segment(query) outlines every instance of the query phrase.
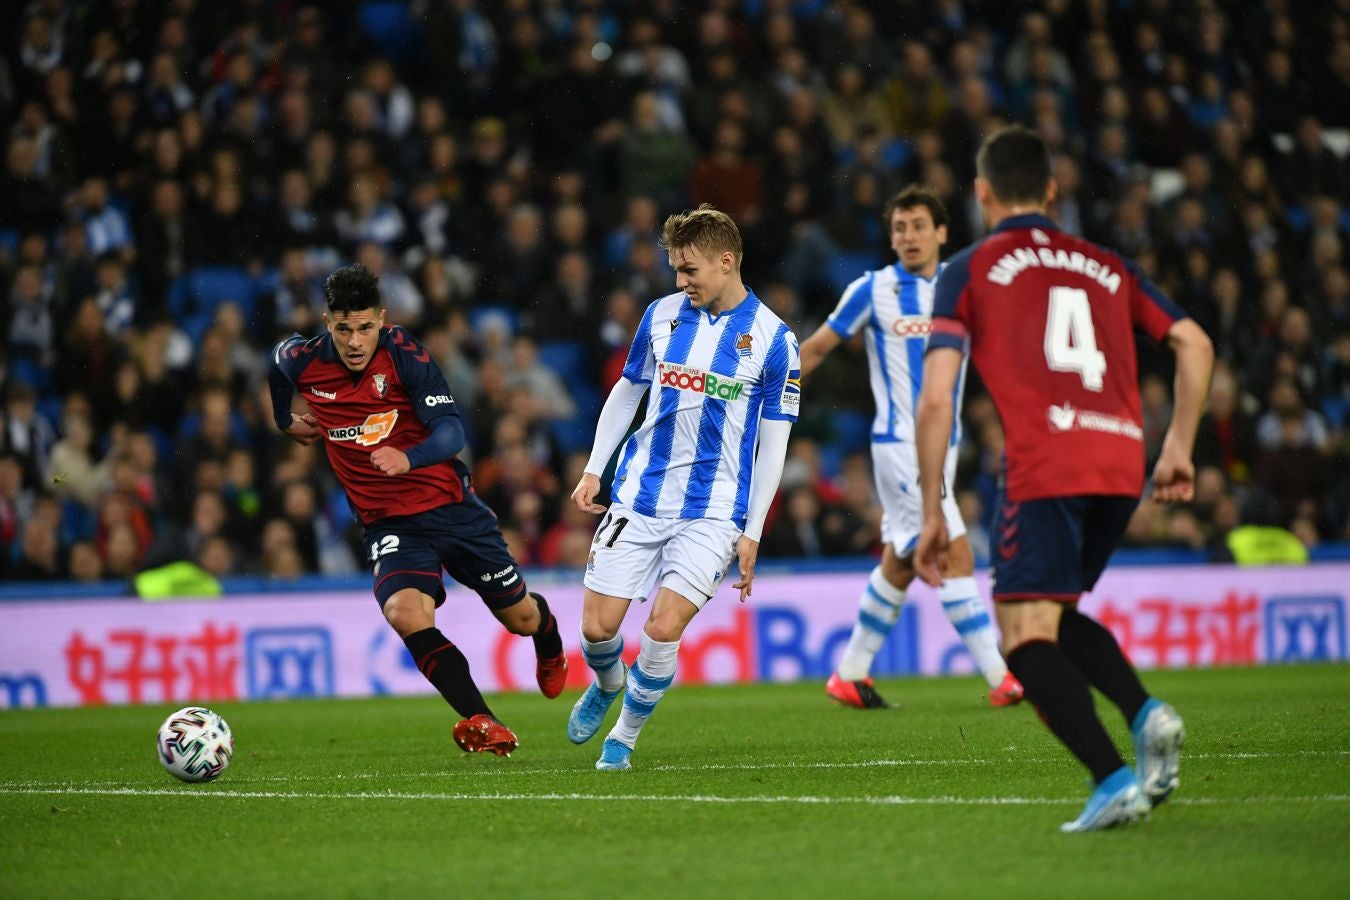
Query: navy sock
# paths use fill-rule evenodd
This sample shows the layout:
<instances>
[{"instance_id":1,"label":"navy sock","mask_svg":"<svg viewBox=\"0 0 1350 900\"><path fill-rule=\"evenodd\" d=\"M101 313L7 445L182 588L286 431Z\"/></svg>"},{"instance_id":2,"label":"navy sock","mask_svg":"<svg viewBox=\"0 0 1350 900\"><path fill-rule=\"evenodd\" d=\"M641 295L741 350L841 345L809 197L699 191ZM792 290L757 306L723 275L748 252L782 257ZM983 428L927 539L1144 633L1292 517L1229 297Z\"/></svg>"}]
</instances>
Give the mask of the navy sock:
<instances>
[{"instance_id":1,"label":"navy sock","mask_svg":"<svg viewBox=\"0 0 1350 900\"><path fill-rule=\"evenodd\" d=\"M468 662L463 653L438 629L434 627L413 633L403 639L421 673L441 694L450 706L463 717L468 718L481 713L492 714L472 679Z\"/></svg>"},{"instance_id":2,"label":"navy sock","mask_svg":"<svg viewBox=\"0 0 1350 900\"><path fill-rule=\"evenodd\" d=\"M1096 714L1088 683L1058 645L1044 640L1033 640L1020 645L1007 656L1007 665L1024 687L1026 698L1032 702L1051 731L1090 771L1095 783L1099 783L1125 764Z\"/></svg>"},{"instance_id":3,"label":"navy sock","mask_svg":"<svg viewBox=\"0 0 1350 900\"><path fill-rule=\"evenodd\" d=\"M1059 643L1064 653L1089 682L1120 709L1128 723L1132 723L1149 696L1133 667L1124 654L1112 633L1097 621L1080 613L1076 608L1065 608L1060 622Z\"/></svg>"},{"instance_id":4,"label":"navy sock","mask_svg":"<svg viewBox=\"0 0 1350 900\"><path fill-rule=\"evenodd\" d=\"M561 639L555 618L552 614L544 597L536 593L531 593L526 596L533 597L538 607L541 618L541 624L537 631L532 635L536 656L542 659L550 659L559 655L563 649Z\"/></svg>"}]
</instances>

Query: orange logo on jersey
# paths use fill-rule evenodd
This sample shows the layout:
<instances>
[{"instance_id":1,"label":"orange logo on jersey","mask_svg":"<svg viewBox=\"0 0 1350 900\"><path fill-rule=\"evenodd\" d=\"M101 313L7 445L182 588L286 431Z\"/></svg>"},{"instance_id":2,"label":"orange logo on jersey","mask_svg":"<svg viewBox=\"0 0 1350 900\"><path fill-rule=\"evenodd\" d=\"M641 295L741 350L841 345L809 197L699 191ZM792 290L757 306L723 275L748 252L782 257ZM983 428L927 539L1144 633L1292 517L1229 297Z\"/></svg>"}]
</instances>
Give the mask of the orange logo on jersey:
<instances>
[{"instance_id":1,"label":"orange logo on jersey","mask_svg":"<svg viewBox=\"0 0 1350 900\"><path fill-rule=\"evenodd\" d=\"M398 416L398 409L372 414L360 425L345 426L328 430L328 438L333 441L353 441L361 446L373 446L380 443L391 435Z\"/></svg>"}]
</instances>

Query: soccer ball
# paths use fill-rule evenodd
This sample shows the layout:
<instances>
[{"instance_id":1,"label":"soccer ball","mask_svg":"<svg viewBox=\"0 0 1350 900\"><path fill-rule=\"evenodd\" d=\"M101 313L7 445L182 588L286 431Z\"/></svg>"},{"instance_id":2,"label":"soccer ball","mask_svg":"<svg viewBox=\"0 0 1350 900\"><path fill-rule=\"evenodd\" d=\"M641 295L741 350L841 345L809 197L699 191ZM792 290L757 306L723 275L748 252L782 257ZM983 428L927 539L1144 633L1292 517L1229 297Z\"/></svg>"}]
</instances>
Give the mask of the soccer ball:
<instances>
[{"instance_id":1,"label":"soccer ball","mask_svg":"<svg viewBox=\"0 0 1350 900\"><path fill-rule=\"evenodd\" d=\"M206 782L218 778L229 765L234 746L233 734L222 717L208 709L197 707L186 707L171 714L160 727L157 738L157 751L160 762L171 775L185 782Z\"/></svg>"}]
</instances>

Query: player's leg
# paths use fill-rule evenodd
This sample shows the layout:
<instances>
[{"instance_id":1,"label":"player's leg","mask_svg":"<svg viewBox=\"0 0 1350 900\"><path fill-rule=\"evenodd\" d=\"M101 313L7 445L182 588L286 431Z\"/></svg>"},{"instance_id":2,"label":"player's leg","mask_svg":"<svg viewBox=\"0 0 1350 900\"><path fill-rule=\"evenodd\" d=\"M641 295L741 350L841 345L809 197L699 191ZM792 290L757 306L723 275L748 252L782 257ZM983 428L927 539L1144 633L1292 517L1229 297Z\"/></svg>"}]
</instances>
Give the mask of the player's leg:
<instances>
[{"instance_id":1,"label":"player's leg","mask_svg":"<svg viewBox=\"0 0 1350 900\"><path fill-rule=\"evenodd\" d=\"M826 694L839 703L861 709L883 708L888 705L875 690L870 674L874 660L887 639L903 607L906 589L913 579L915 573L898 558L891 544L887 543L884 548L881 562L871 571L866 585L858 598L858 608L853 627L836 669L827 682Z\"/></svg>"},{"instance_id":2,"label":"player's leg","mask_svg":"<svg viewBox=\"0 0 1350 900\"><path fill-rule=\"evenodd\" d=\"M899 445L873 444L872 451L874 479L883 512L881 529L884 546L881 562L870 572L867 584L859 595L855 622L836 669L827 682L826 694L842 704L862 709L883 708L887 705L873 687L870 672L875 659L888 637L903 608L907 588L914 578L913 569L902 560L912 551L921 525L921 509L917 495L908 490L911 485L917 485L917 473L908 470L905 454Z\"/></svg>"},{"instance_id":3,"label":"player's leg","mask_svg":"<svg viewBox=\"0 0 1350 900\"><path fill-rule=\"evenodd\" d=\"M443 565L455 580L478 593L483 603L512 634L532 637L536 658L536 679L542 693L551 699L561 693L566 683L566 660L556 620L543 596L528 591L525 580L503 539L495 514L474 495L470 494L462 502L431 511L437 516L437 539Z\"/></svg>"},{"instance_id":4,"label":"player's leg","mask_svg":"<svg viewBox=\"0 0 1350 900\"><path fill-rule=\"evenodd\" d=\"M974 577L974 558L963 525L958 536L953 538L949 551L949 571L938 592L943 611L955 629L990 688L990 704L997 707L1015 705L1023 696L1022 686L1009 670L1000 652L992 620L978 591ZM948 516L949 530L953 520L961 522L960 514L953 509Z\"/></svg>"},{"instance_id":5,"label":"player's leg","mask_svg":"<svg viewBox=\"0 0 1350 900\"><path fill-rule=\"evenodd\" d=\"M624 642L619 630L632 598L646 598L649 594L668 525L634 512L615 502L597 528L584 578L585 592L581 628L581 643L584 657L596 678L575 704L567 722L568 739L579 744L589 740L600 728L608 711L624 688L626 672L622 659Z\"/></svg>"},{"instance_id":6,"label":"player's leg","mask_svg":"<svg viewBox=\"0 0 1350 900\"><path fill-rule=\"evenodd\" d=\"M1089 769L1096 787L1079 819L1065 825L1065 830L1094 830L1138 819L1147 808L1135 773L1127 767L1096 714L1088 682L1058 643L1064 604L1075 602L1084 588L1082 564L1084 497L1000 503L1003 515L1000 527L1016 537L998 542L994 562L996 611L1009 667L1022 684L1026 695L1054 735Z\"/></svg>"},{"instance_id":7,"label":"player's leg","mask_svg":"<svg viewBox=\"0 0 1350 900\"><path fill-rule=\"evenodd\" d=\"M670 525L671 533L661 556L661 586L642 634L639 654L627 675L623 706L617 722L606 738L597 769L616 770L630 768L629 757L641 731L672 682L676 672L680 640L688 624L715 592L735 555L735 543L740 531L731 523L717 520L680 520Z\"/></svg>"},{"instance_id":8,"label":"player's leg","mask_svg":"<svg viewBox=\"0 0 1350 900\"><path fill-rule=\"evenodd\" d=\"M581 644L584 657L595 678L575 704L569 716L566 734L573 743L584 743L597 733L614 701L623 692L626 670L621 657L624 647L623 638L618 632L631 601L626 599L600 593L588 587L585 591L581 627Z\"/></svg>"},{"instance_id":9,"label":"player's leg","mask_svg":"<svg viewBox=\"0 0 1350 900\"><path fill-rule=\"evenodd\" d=\"M1179 757L1184 738L1184 724L1171 705L1149 695L1135 670L1111 632L1099 623L1079 611L1076 607L1066 608L1060 624L1059 639L1065 652L1093 686L1117 706L1130 726L1136 753L1136 771L1151 804L1155 806L1167 799L1179 784ZM1138 502L1133 497L1103 497L1094 499L1086 516L1083 563L1088 591L1094 586L1125 529Z\"/></svg>"}]
</instances>

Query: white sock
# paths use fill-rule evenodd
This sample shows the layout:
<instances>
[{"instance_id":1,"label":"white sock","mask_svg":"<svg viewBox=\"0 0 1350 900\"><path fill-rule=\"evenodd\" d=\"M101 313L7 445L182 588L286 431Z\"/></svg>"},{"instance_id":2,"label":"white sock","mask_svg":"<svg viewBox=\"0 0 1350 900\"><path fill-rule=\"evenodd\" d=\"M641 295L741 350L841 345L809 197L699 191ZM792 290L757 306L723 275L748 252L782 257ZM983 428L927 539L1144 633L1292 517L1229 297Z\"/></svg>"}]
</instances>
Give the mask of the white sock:
<instances>
[{"instance_id":1,"label":"white sock","mask_svg":"<svg viewBox=\"0 0 1350 900\"><path fill-rule=\"evenodd\" d=\"M622 636L618 635L608 640L591 643L582 634L581 643L584 657L588 665L595 673L598 687L606 693L614 693L623 687L623 668L621 656L624 645Z\"/></svg>"},{"instance_id":2,"label":"white sock","mask_svg":"<svg viewBox=\"0 0 1350 900\"><path fill-rule=\"evenodd\" d=\"M632 748L635 744L640 731L673 680L677 666L677 656L680 642L657 642L644 631L641 637L639 656L629 671L620 717L608 736Z\"/></svg>"},{"instance_id":3,"label":"white sock","mask_svg":"<svg viewBox=\"0 0 1350 900\"><path fill-rule=\"evenodd\" d=\"M868 585L859 598L859 609L852 633L843 653L837 669L840 678L850 681L862 680L868 676L875 657L885 642L900 613L905 597L905 590L893 585L883 577L881 566L877 566L871 572Z\"/></svg>"},{"instance_id":4,"label":"white sock","mask_svg":"<svg viewBox=\"0 0 1350 900\"><path fill-rule=\"evenodd\" d=\"M1006 664L999 652L992 622L985 606L978 594L975 580L972 576L945 580L938 592L944 612L958 633L990 687L997 687L1008 672Z\"/></svg>"}]
</instances>

